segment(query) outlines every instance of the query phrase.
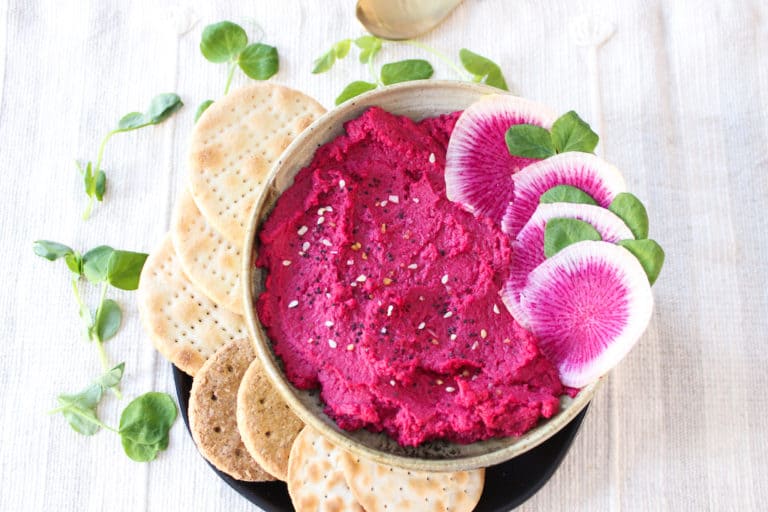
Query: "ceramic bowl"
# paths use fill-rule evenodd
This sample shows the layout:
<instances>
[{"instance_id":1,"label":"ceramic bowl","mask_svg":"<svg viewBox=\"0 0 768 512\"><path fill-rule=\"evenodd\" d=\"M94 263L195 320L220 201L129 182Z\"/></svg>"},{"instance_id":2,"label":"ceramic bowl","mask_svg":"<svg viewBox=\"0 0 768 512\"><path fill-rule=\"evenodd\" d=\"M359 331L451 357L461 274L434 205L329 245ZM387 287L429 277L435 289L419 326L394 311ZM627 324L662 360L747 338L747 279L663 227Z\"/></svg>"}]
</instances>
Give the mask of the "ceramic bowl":
<instances>
[{"instance_id":1,"label":"ceramic bowl","mask_svg":"<svg viewBox=\"0 0 768 512\"><path fill-rule=\"evenodd\" d=\"M281 362L275 355L266 332L255 313L254 304L263 288L263 272L253 265L259 250L258 233L262 223L269 215L281 193L290 187L296 174L310 162L317 148L342 134L344 123L359 116L370 106L378 106L395 114L408 116L416 120L464 109L484 95L496 93L500 90L473 83L441 81L416 81L378 89L355 98L331 110L311 125L291 143L271 170L248 225L242 270L246 320L257 354L276 390L301 420L317 430L335 444L355 454L382 463L415 470L441 471L466 470L498 464L530 450L545 441L565 426L586 406L594 394L600 382L587 386L573 399L565 396L561 398L561 411L521 436L495 439L463 445L445 442L430 442L415 448L403 448L386 435L361 430L350 432L342 430L323 412L324 406L317 391L299 390L292 385L283 372Z\"/></svg>"}]
</instances>

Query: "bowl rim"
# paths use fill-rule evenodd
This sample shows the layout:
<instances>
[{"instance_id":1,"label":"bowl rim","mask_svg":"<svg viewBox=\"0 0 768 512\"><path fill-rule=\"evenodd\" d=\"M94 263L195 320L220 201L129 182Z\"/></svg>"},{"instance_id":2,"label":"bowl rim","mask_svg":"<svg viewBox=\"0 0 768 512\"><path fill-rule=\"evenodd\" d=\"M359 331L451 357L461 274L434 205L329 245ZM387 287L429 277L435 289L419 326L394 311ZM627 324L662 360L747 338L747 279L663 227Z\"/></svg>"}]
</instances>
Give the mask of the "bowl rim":
<instances>
[{"instance_id":1,"label":"bowl rim","mask_svg":"<svg viewBox=\"0 0 768 512\"><path fill-rule=\"evenodd\" d=\"M273 351L268 336L255 311L254 277L256 272L255 261L255 241L263 220L260 215L265 203L275 190L276 177L290 155L305 144L319 127L332 123L343 123L342 119L352 111L360 108L360 103L371 107L379 96L396 91L403 94L426 90L463 89L482 94L508 94L503 91L481 84L442 80L425 80L392 85L367 92L328 111L316 120L290 143L270 169L249 218L243 248L241 271L245 319L251 342L269 380L292 411L307 425L315 429L334 444L358 456L378 462L411 470L432 471L460 471L490 466L513 458L543 443L569 423L590 401L599 387L604 377L582 388L576 397L553 417L543 421L508 445L487 453L442 459L432 459L399 455L376 449L361 443L342 430L327 416L323 419L308 409L297 396L298 391L285 376Z\"/></svg>"}]
</instances>

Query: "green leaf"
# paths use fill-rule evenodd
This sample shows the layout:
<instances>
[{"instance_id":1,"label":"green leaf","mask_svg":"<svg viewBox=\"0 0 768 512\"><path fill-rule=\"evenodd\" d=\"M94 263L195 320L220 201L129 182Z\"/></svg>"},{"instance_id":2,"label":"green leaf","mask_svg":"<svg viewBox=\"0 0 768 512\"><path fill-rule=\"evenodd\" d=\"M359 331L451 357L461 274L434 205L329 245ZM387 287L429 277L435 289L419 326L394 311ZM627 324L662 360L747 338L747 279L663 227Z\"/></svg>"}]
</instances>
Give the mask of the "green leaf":
<instances>
[{"instance_id":1,"label":"green leaf","mask_svg":"<svg viewBox=\"0 0 768 512\"><path fill-rule=\"evenodd\" d=\"M194 119L196 123L202 115L214 102L214 101L209 99L202 102L198 107Z\"/></svg>"},{"instance_id":2,"label":"green leaf","mask_svg":"<svg viewBox=\"0 0 768 512\"><path fill-rule=\"evenodd\" d=\"M127 114L120 119L118 123L118 129L122 131L126 131L138 128L146 125L148 122L143 113L137 112L132 112Z\"/></svg>"},{"instance_id":3,"label":"green leaf","mask_svg":"<svg viewBox=\"0 0 768 512\"><path fill-rule=\"evenodd\" d=\"M507 91L509 90L500 67L494 62L489 59L462 47L459 53L460 60L465 69L480 79L485 84Z\"/></svg>"},{"instance_id":4,"label":"green leaf","mask_svg":"<svg viewBox=\"0 0 768 512\"><path fill-rule=\"evenodd\" d=\"M591 240L598 241L602 240L601 236L593 226L583 221L570 218L553 218L548 221L545 228L544 247L544 253L546 258L550 258L564 248L574 243L586 240Z\"/></svg>"},{"instance_id":5,"label":"green leaf","mask_svg":"<svg viewBox=\"0 0 768 512\"><path fill-rule=\"evenodd\" d=\"M383 84L388 85L409 81L427 79L431 77L434 71L432 66L428 61L419 59L410 59L386 64L381 68L381 80Z\"/></svg>"},{"instance_id":6,"label":"green leaf","mask_svg":"<svg viewBox=\"0 0 768 512\"><path fill-rule=\"evenodd\" d=\"M96 199L101 202L103 199L106 187L106 176L103 170L98 170L95 175L93 185L93 193Z\"/></svg>"},{"instance_id":7,"label":"green leaf","mask_svg":"<svg viewBox=\"0 0 768 512\"><path fill-rule=\"evenodd\" d=\"M166 433L165 437L156 443L152 444L145 444L134 441L125 437L121 437L121 442L125 452L128 457L137 462L149 462L155 459L159 451L165 450L168 446L169 442L169 437Z\"/></svg>"},{"instance_id":8,"label":"green leaf","mask_svg":"<svg viewBox=\"0 0 768 512\"><path fill-rule=\"evenodd\" d=\"M66 256L65 257L65 262L68 268L74 273L78 275L82 275L83 271L83 263L81 255L76 251L71 254Z\"/></svg>"},{"instance_id":9,"label":"green leaf","mask_svg":"<svg viewBox=\"0 0 768 512\"><path fill-rule=\"evenodd\" d=\"M333 48L314 61L312 72L314 74L318 74L326 72L331 69L336 59L335 54Z\"/></svg>"},{"instance_id":10,"label":"green leaf","mask_svg":"<svg viewBox=\"0 0 768 512\"><path fill-rule=\"evenodd\" d=\"M649 221L646 209L640 200L632 194L627 192L618 193L608 208L612 212L621 218L631 231L636 239L647 239L649 231Z\"/></svg>"},{"instance_id":11,"label":"green leaf","mask_svg":"<svg viewBox=\"0 0 768 512\"><path fill-rule=\"evenodd\" d=\"M100 428L99 421L95 410L103 394L103 387L99 384L95 383L79 393L73 395L63 394L58 396L58 401L60 405L58 412L61 412L72 428L79 433L88 436L94 435Z\"/></svg>"},{"instance_id":12,"label":"green leaf","mask_svg":"<svg viewBox=\"0 0 768 512\"><path fill-rule=\"evenodd\" d=\"M382 47L382 40L374 36L368 35L357 38L354 42L357 47L361 49L359 59L361 63L365 64L372 60L381 49Z\"/></svg>"},{"instance_id":13,"label":"green leaf","mask_svg":"<svg viewBox=\"0 0 768 512\"><path fill-rule=\"evenodd\" d=\"M91 162L89 161L86 166L85 170L83 173L83 178L85 190L86 193L89 197L94 195L95 182L92 170L93 167Z\"/></svg>"},{"instance_id":14,"label":"green leaf","mask_svg":"<svg viewBox=\"0 0 768 512\"><path fill-rule=\"evenodd\" d=\"M181 99L176 93L161 93L153 98L150 103L148 110L144 116L147 122L151 124L158 124L164 121L180 109L184 105Z\"/></svg>"},{"instance_id":15,"label":"green leaf","mask_svg":"<svg viewBox=\"0 0 768 512\"><path fill-rule=\"evenodd\" d=\"M555 150L559 153L571 151L577 151L589 153L593 152L599 140L598 136L585 121L584 121L573 111L569 111L554 122L551 132Z\"/></svg>"},{"instance_id":16,"label":"green leaf","mask_svg":"<svg viewBox=\"0 0 768 512\"><path fill-rule=\"evenodd\" d=\"M260 43L249 45L243 50L238 59L238 63L245 74L251 78L257 80L266 80L276 74L279 68L279 59L277 50L275 47Z\"/></svg>"},{"instance_id":17,"label":"green leaf","mask_svg":"<svg viewBox=\"0 0 768 512\"><path fill-rule=\"evenodd\" d=\"M98 316L95 320L95 332L99 341L103 342L112 338L117 332L121 324L122 318L122 312L120 307L114 300L106 299L101 306L101 310Z\"/></svg>"},{"instance_id":18,"label":"green leaf","mask_svg":"<svg viewBox=\"0 0 768 512\"><path fill-rule=\"evenodd\" d=\"M508 150L511 155L520 157L541 159L549 157L555 154L550 133L545 129L536 125L526 124L518 124L510 127L506 132L505 137Z\"/></svg>"},{"instance_id":19,"label":"green leaf","mask_svg":"<svg viewBox=\"0 0 768 512\"><path fill-rule=\"evenodd\" d=\"M177 416L176 406L170 396L164 393L154 392L149 392L134 399L123 411L120 421L119 432L125 453L135 461L146 461L153 460L158 452L167 448L169 431Z\"/></svg>"},{"instance_id":20,"label":"green leaf","mask_svg":"<svg viewBox=\"0 0 768 512\"><path fill-rule=\"evenodd\" d=\"M205 58L211 62L220 63L235 59L245 48L248 42L247 34L243 28L236 24L229 21L223 21L221 22L209 25L204 28L200 45L200 49Z\"/></svg>"},{"instance_id":21,"label":"green leaf","mask_svg":"<svg viewBox=\"0 0 768 512\"><path fill-rule=\"evenodd\" d=\"M549 189L545 193L540 196L540 203L556 203L560 202L586 204L593 205L597 205L596 201L588 194L579 188L568 185L559 185Z\"/></svg>"},{"instance_id":22,"label":"green leaf","mask_svg":"<svg viewBox=\"0 0 768 512\"><path fill-rule=\"evenodd\" d=\"M144 264L149 254L118 250L114 250L108 260L107 275L106 280L114 287L125 290L134 290L138 288L139 278Z\"/></svg>"},{"instance_id":23,"label":"green leaf","mask_svg":"<svg viewBox=\"0 0 768 512\"><path fill-rule=\"evenodd\" d=\"M94 383L100 385L104 390L118 386L124 373L125 364L124 362L117 365L100 376Z\"/></svg>"},{"instance_id":24,"label":"green leaf","mask_svg":"<svg viewBox=\"0 0 768 512\"><path fill-rule=\"evenodd\" d=\"M351 47L351 39L345 39L338 42L333 46L332 50L334 54L336 59L344 59L348 54Z\"/></svg>"},{"instance_id":25,"label":"green leaf","mask_svg":"<svg viewBox=\"0 0 768 512\"><path fill-rule=\"evenodd\" d=\"M339 96L335 99L335 104L338 105L365 92L376 89L378 85L363 81L354 81L346 86Z\"/></svg>"},{"instance_id":26,"label":"green leaf","mask_svg":"<svg viewBox=\"0 0 768 512\"><path fill-rule=\"evenodd\" d=\"M109 262L112 255L115 251L110 246L99 246L90 250L83 255L83 273L88 280L93 283L99 283L107 280L109 275Z\"/></svg>"},{"instance_id":27,"label":"green leaf","mask_svg":"<svg viewBox=\"0 0 768 512\"><path fill-rule=\"evenodd\" d=\"M33 250L35 254L50 261L54 261L60 258L66 257L74 254L76 252L70 247L60 243L46 240L39 240L34 242L33 243Z\"/></svg>"},{"instance_id":28,"label":"green leaf","mask_svg":"<svg viewBox=\"0 0 768 512\"><path fill-rule=\"evenodd\" d=\"M647 275L651 285L655 284L665 259L665 254L662 248L656 241L649 239L643 239L641 240L622 240L617 243L631 252L639 261Z\"/></svg>"}]
</instances>

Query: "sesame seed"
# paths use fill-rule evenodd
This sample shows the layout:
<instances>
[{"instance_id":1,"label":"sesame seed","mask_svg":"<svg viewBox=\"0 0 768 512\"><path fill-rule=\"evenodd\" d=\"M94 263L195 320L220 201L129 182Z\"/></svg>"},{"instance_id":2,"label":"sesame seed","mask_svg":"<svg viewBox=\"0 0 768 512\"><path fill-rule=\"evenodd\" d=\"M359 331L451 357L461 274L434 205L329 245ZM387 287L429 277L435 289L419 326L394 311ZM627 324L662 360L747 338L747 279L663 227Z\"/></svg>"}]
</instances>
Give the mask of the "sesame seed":
<instances>
[{"instance_id":1,"label":"sesame seed","mask_svg":"<svg viewBox=\"0 0 768 512\"><path fill-rule=\"evenodd\" d=\"M387 229L386 223L382 223L381 226L381 231L382 233L386 233L386 229Z\"/></svg>"},{"instance_id":2,"label":"sesame seed","mask_svg":"<svg viewBox=\"0 0 768 512\"><path fill-rule=\"evenodd\" d=\"M499 308L497 304L494 304L493 307L493 312L496 314L500 314L500 312Z\"/></svg>"},{"instance_id":3,"label":"sesame seed","mask_svg":"<svg viewBox=\"0 0 768 512\"><path fill-rule=\"evenodd\" d=\"M362 253L361 257L363 260L367 260L368 258L367 253L363 252L365 253Z\"/></svg>"},{"instance_id":4,"label":"sesame seed","mask_svg":"<svg viewBox=\"0 0 768 512\"><path fill-rule=\"evenodd\" d=\"M455 388L450 386L449 386L445 388L445 390L446 392L451 393L455 391Z\"/></svg>"},{"instance_id":5,"label":"sesame seed","mask_svg":"<svg viewBox=\"0 0 768 512\"><path fill-rule=\"evenodd\" d=\"M307 251L309 249L310 245L310 243L308 242L304 242L302 245L302 249L303 251Z\"/></svg>"},{"instance_id":6,"label":"sesame seed","mask_svg":"<svg viewBox=\"0 0 768 512\"><path fill-rule=\"evenodd\" d=\"M395 385L396 384L394 380L390 380L389 383L390 385L394 387Z\"/></svg>"},{"instance_id":7,"label":"sesame seed","mask_svg":"<svg viewBox=\"0 0 768 512\"><path fill-rule=\"evenodd\" d=\"M386 277L382 279L384 280L383 281L384 285L388 286L392 284L392 280L390 278Z\"/></svg>"},{"instance_id":8,"label":"sesame seed","mask_svg":"<svg viewBox=\"0 0 768 512\"><path fill-rule=\"evenodd\" d=\"M450 318L453 314L453 312L449 311L447 311L444 315L443 317L446 318Z\"/></svg>"},{"instance_id":9,"label":"sesame seed","mask_svg":"<svg viewBox=\"0 0 768 512\"><path fill-rule=\"evenodd\" d=\"M425 322L422 321L418 326L417 329L420 330L424 329L426 325Z\"/></svg>"},{"instance_id":10,"label":"sesame seed","mask_svg":"<svg viewBox=\"0 0 768 512\"><path fill-rule=\"evenodd\" d=\"M328 299L331 299L332 297L331 293L327 292L325 293L327 294L325 294Z\"/></svg>"},{"instance_id":11,"label":"sesame seed","mask_svg":"<svg viewBox=\"0 0 768 512\"><path fill-rule=\"evenodd\" d=\"M431 338L431 343L434 345L439 345L439 341L435 338L433 338L432 340Z\"/></svg>"},{"instance_id":12,"label":"sesame seed","mask_svg":"<svg viewBox=\"0 0 768 512\"><path fill-rule=\"evenodd\" d=\"M309 228L305 225L302 225L298 230L297 232L299 236L302 236L307 233L308 229Z\"/></svg>"},{"instance_id":13,"label":"sesame seed","mask_svg":"<svg viewBox=\"0 0 768 512\"><path fill-rule=\"evenodd\" d=\"M409 264L407 268L410 269L417 269L418 267L419 266L415 263L411 263L413 264Z\"/></svg>"},{"instance_id":14,"label":"sesame seed","mask_svg":"<svg viewBox=\"0 0 768 512\"><path fill-rule=\"evenodd\" d=\"M419 198L415 197L414 198L413 196L412 201L417 204L419 203Z\"/></svg>"},{"instance_id":15,"label":"sesame seed","mask_svg":"<svg viewBox=\"0 0 768 512\"><path fill-rule=\"evenodd\" d=\"M346 262L348 266L352 266L354 263L354 261L350 259L348 260L346 261L348 262Z\"/></svg>"},{"instance_id":16,"label":"sesame seed","mask_svg":"<svg viewBox=\"0 0 768 512\"><path fill-rule=\"evenodd\" d=\"M388 198L390 202L397 204L399 203L399 197L396 195L390 195Z\"/></svg>"},{"instance_id":17,"label":"sesame seed","mask_svg":"<svg viewBox=\"0 0 768 512\"><path fill-rule=\"evenodd\" d=\"M293 300L288 304L288 308L293 308L297 307L299 303L298 300Z\"/></svg>"},{"instance_id":18,"label":"sesame seed","mask_svg":"<svg viewBox=\"0 0 768 512\"><path fill-rule=\"evenodd\" d=\"M317 212L318 217L319 216L323 216L325 212L325 208L324 207L320 207Z\"/></svg>"},{"instance_id":19,"label":"sesame seed","mask_svg":"<svg viewBox=\"0 0 768 512\"><path fill-rule=\"evenodd\" d=\"M328 321L325 321L325 326L328 327L332 327L334 324L334 322L330 320L326 320Z\"/></svg>"},{"instance_id":20,"label":"sesame seed","mask_svg":"<svg viewBox=\"0 0 768 512\"><path fill-rule=\"evenodd\" d=\"M389 305L387 309L387 316L391 316L391 314L393 310L393 305Z\"/></svg>"},{"instance_id":21,"label":"sesame seed","mask_svg":"<svg viewBox=\"0 0 768 512\"><path fill-rule=\"evenodd\" d=\"M448 283L449 278L448 274L445 274L441 279L441 283L445 285L446 284Z\"/></svg>"},{"instance_id":22,"label":"sesame seed","mask_svg":"<svg viewBox=\"0 0 768 512\"><path fill-rule=\"evenodd\" d=\"M436 159L434 153L430 153L429 160L430 163L435 163Z\"/></svg>"},{"instance_id":23,"label":"sesame seed","mask_svg":"<svg viewBox=\"0 0 768 512\"><path fill-rule=\"evenodd\" d=\"M358 242L356 242L351 245L351 249L354 251L358 251L361 247L361 244Z\"/></svg>"},{"instance_id":24,"label":"sesame seed","mask_svg":"<svg viewBox=\"0 0 768 512\"><path fill-rule=\"evenodd\" d=\"M347 348L348 351L353 351L355 349L355 345L353 344L348 344L346 348Z\"/></svg>"},{"instance_id":25,"label":"sesame seed","mask_svg":"<svg viewBox=\"0 0 768 512\"><path fill-rule=\"evenodd\" d=\"M476 340L471 347L471 350L476 350L479 344Z\"/></svg>"},{"instance_id":26,"label":"sesame seed","mask_svg":"<svg viewBox=\"0 0 768 512\"><path fill-rule=\"evenodd\" d=\"M328 342L328 344L330 347L335 349L337 346L337 342L334 340L333 339L329 339Z\"/></svg>"},{"instance_id":27,"label":"sesame seed","mask_svg":"<svg viewBox=\"0 0 768 512\"><path fill-rule=\"evenodd\" d=\"M382 334L386 334L387 333L387 329L386 327L382 327L380 331Z\"/></svg>"},{"instance_id":28,"label":"sesame seed","mask_svg":"<svg viewBox=\"0 0 768 512\"><path fill-rule=\"evenodd\" d=\"M384 200L379 203L379 204L381 207L385 207L387 204L387 200Z\"/></svg>"},{"instance_id":29,"label":"sesame seed","mask_svg":"<svg viewBox=\"0 0 768 512\"><path fill-rule=\"evenodd\" d=\"M487 331L485 329L481 329L480 334L480 335L482 339L486 339L487 337Z\"/></svg>"},{"instance_id":30,"label":"sesame seed","mask_svg":"<svg viewBox=\"0 0 768 512\"><path fill-rule=\"evenodd\" d=\"M357 283L358 282L365 282L367 278L366 277L363 273L356 278Z\"/></svg>"},{"instance_id":31,"label":"sesame seed","mask_svg":"<svg viewBox=\"0 0 768 512\"><path fill-rule=\"evenodd\" d=\"M357 285L357 283L355 282L353 282L349 285L352 287L356 287Z\"/></svg>"},{"instance_id":32,"label":"sesame seed","mask_svg":"<svg viewBox=\"0 0 768 512\"><path fill-rule=\"evenodd\" d=\"M425 300L424 296L419 296L419 301L423 301Z\"/></svg>"},{"instance_id":33,"label":"sesame seed","mask_svg":"<svg viewBox=\"0 0 768 512\"><path fill-rule=\"evenodd\" d=\"M441 385L445 382L443 380L439 379L438 379L435 381L437 385Z\"/></svg>"},{"instance_id":34,"label":"sesame seed","mask_svg":"<svg viewBox=\"0 0 768 512\"><path fill-rule=\"evenodd\" d=\"M339 186L342 190L345 187L346 183L344 179L340 179L342 180L339 180Z\"/></svg>"},{"instance_id":35,"label":"sesame seed","mask_svg":"<svg viewBox=\"0 0 768 512\"><path fill-rule=\"evenodd\" d=\"M511 341L509 338L505 338L503 341L504 344L508 344L512 342Z\"/></svg>"},{"instance_id":36,"label":"sesame seed","mask_svg":"<svg viewBox=\"0 0 768 512\"><path fill-rule=\"evenodd\" d=\"M283 260L282 262L283 266L290 266L292 262L289 260Z\"/></svg>"},{"instance_id":37,"label":"sesame seed","mask_svg":"<svg viewBox=\"0 0 768 512\"><path fill-rule=\"evenodd\" d=\"M450 337L451 340L454 341L457 339L457 334L451 334Z\"/></svg>"},{"instance_id":38,"label":"sesame seed","mask_svg":"<svg viewBox=\"0 0 768 512\"><path fill-rule=\"evenodd\" d=\"M311 344L314 341L313 338L309 337L311 338L308 338L307 343Z\"/></svg>"},{"instance_id":39,"label":"sesame seed","mask_svg":"<svg viewBox=\"0 0 768 512\"><path fill-rule=\"evenodd\" d=\"M325 219L325 218L321 216L317 220L317 224L319 225L323 223Z\"/></svg>"},{"instance_id":40,"label":"sesame seed","mask_svg":"<svg viewBox=\"0 0 768 512\"><path fill-rule=\"evenodd\" d=\"M324 208L326 212L333 212L333 210L332 206L325 206Z\"/></svg>"},{"instance_id":41,"label":"sesame seed","mask_svg":"<svg viewBox=\"0 0 768 512\"><path fill-rule=\"evenodd\" d=\"M326 239L322 239L321 242L323 245L328 246L332 246L332 243L330 241Z\"/></svg>"}]
</instances>

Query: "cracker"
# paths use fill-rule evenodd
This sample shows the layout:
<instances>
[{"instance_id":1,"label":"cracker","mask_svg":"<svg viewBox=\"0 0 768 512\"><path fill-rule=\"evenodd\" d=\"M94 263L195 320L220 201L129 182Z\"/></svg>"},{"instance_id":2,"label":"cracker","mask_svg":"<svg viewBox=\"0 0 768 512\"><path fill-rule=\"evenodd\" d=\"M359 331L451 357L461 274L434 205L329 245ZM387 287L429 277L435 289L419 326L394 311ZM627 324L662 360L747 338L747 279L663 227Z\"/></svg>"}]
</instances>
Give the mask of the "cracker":
<instances>
[{"instance_id":1,"label":"cracker","mask_svg":"<svg viewBox=\"0 0 768 512\"><path fill-rule=\"evenodd\" d=\"M241 250L240 244L230 242L222 237L206 220L197 207L189 192L185 189L179 198L175 207L170 230L175 250L184 272L198 289L205 293L216 304L238 314L243 314L243 306L242 287L240 282Z\"/></svg>"},{"instance_id":2,"label":"cracker","mask_svg":"<svg viewBox=\"0 0 768 512\"><path fill-rule=\"evenodd\" d=\"M353 496L345 480L339 460L342 451L309 427L305 427L294 442L290 455L287 481L290 497L297 512L346 511L365 512Z\"/></svg>"},{"instance_id":3,"label":"cracker","mask_svg":"<svg viewBox=\"0 0 768 512\"><path fill-rule=\"evenodd\" d=\"M418 511L422 512L439 511L461 512L473 510L479 500L483 490L485 469L447 473L414 471L383 465L343 452L341 462L346 480L354 496L367 512Z\"/></svg>"},{"instance_id":4,"label":"cracker","mask_svg":"<svg viewBox=\"0 0 768 512\"><path fill-rule=\"evenodd\" d=\"M297 91L272 83L261 83L242 88L213 103L196 124L191 141L189 161L189 185L196 204L211 225L229 241L241 245L244 238L247 225L264 181L271 166L294 138L326 111L316 100Z\"/></svg>"},{"instance_id":5,"label":"cracker","mask_svg":"<svg viewBox=\"0 0 768 512\"><path fill-rule=\"evenodd\" d=\"M273 479L249 454L243 443L238 430L235 414L238 389L243 376L255 356L250 340L246 338L231 341L220 347L212 357L203 365L194 379L190 393L188 417L190 430L200 452L208 461L221 471L238 480L247 481L265 481Z\"/></svg>"},{"instance_id":6,"label":"cracker","mask_svg":"<svg viewBox=\"0 0 768 512\"><path fill-rule=\"evenodd\" d=\"M170 236L166 235L161 245L148 257L141 274L137 297L139 313L143 325L157 350L181 370L193 376L208 358L226 341L247 337L247 329L242 317L219 307L195 287L184 274L172 244Z\"/></svg>"},{"instance_id":7,"label":"cracker","mask_svg":"<svg viewBox=\"0 0 768 512\"><path fill-rule=\"evenodd\" d=\"M295 439L303 427L302 421L294 414L276 391L264 371L261 362L256 358L245 373L239 388L237 399L237 425L244 443L251 456L268 472L284 482L287 478L288 462L291 448Z\"/></svg>"}]
</instances>

